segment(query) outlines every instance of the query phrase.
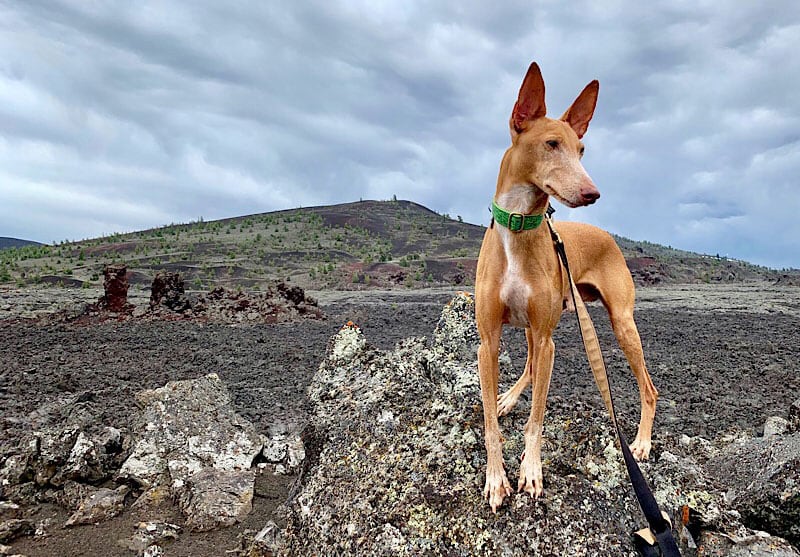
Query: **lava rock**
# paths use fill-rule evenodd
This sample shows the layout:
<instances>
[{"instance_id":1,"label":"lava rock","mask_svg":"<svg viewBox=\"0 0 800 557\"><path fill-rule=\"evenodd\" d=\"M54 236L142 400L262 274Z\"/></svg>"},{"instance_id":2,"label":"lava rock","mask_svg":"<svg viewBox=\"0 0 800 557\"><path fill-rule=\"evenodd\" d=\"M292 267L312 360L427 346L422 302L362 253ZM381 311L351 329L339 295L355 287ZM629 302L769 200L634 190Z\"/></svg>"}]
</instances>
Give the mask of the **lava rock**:
<instances>
[{"instance_id":1,"label":"lava rock","mask_svg":"<svg viewBox=\"0 0 800 557\"><path fill-rule=\"evenodd\" d=\"M251 322L255 321L273 323L292 321L300 319L323 319L324 315L313 298L307 296L301 287L288 287L285 283L279 282L268 286L263 292L251 293L218 287L198 299L193 308L194 313L208 319L230 322Z\"/></svg>"},{"instance_id":2,"label":"lava rock","mask_svg":"<svg viewBox=\"0 0 800 557\"><path fill-rule=\"evenodd\" d=\"M462 293L446 307L431 343L423 338L402 340L393 352L383 353L372 348L355 325L346 326L335 336L308 392L314 408L306 445L308 469L300 489L284 509L288 524L280 538L278 555L306 555L322 553L389 555L449 554L458 555L524 552L557 555L631 555L629 532L638 528L639 512L624 485L625 473L607 420L586 407L569 417L549 418L545 430L548 451L546 469L547 499L536 501L525 495L512 496L496 517L482 499L484 456L481 427L480 389L475 359L476 336L473 298ZM521 454L524 417L516 415L506 424L508 452Z\"/></svg>"},{"instance_id":3,"label":"lava rock","mask_svg":"<svg viewBox=\"0 0 800 557\"><path fill-rule=\"evenodd\" d=\"M154 521L142 522L138 524L136 531L130 539L119 542L129 549L136 552L138 555L142 555L151 547L157 547L164 542L172 541L176 540L181 532L181 527L170 523Z\"/></svg>"},{"instance_id":4,"label":"lava rock","mask_svg":"<svg viewBox=\"0 0 800 557\"><path fill-rule=\"evenodd\" d=\"M251 512L254 489L255 472L251 470L223 470L207 468L189 477L181 488L175 489L177 501L187 517L186 526L195 531L205 531L232 525L240 521Z\"/></svg>"},{"instance_id":5,"label":"lava rock","mask_svg":"<svg viewBox=\"0 0 800 557\"><path fill-rule=\"evenodd\" d=\"M187 517L187 525L194 530L205 530L233 524L251 511L255 474L250 468L263 447L263 438L256 433L254 426L233 411L228 391L215 373L198 379L172 382L159 389L140 392L136 399L143 407L133 434L136 445L118 473L120 478L134 481L152 493L155 486L167 485Z\"/></svg>"},{"instance_id":6,"label":"lava rock","mask_svg":"<svg viewBox=\"0 0 800 557\"><path fill-rule=\"evenodd\" d=\"M800 432L783 435L775 435L765 438L741 437L718 456L708 462L708 467L727 489L726 497L730 504L741 513L742 521L748 527L778 535L795 544L800 544L800 446Z\"/></svg>"},{"instance_id":7,"label":"lava rock","mask_svg":"<svg viewBox=\"0 0 800 557\"><path fill-rule=\"evenodd\" d=\"M305 459L305 448L302 440L299 436L293 435L278 434L265 440L262 456L268 463L275 464L275 472L279 474L294 474L298 472Z\"/></svg>"},{"instance_id":8,"label":"lava rock","mask_svg":"<svg viewBox=\"0 0 800 557\"><path fill-rule=\"evenodd\" d=\"M128 314L132 313L134 306L128 302L127 297L129 288L127 267L122 264L106 265L103 271L104 279L104 294L100 299L98 303L99 308L111 312Z\"/></svg>"},{"instance_id":9,"label":"lava rock","mask_svg":"<svg viewBox=\"0 0 800 557\"><path fill-rule=\"evenodd\" d=\"M151 288L150 309L153 310L161 306L175 312L183 312L191 309L191 303L186 296L184 281L180 273L175 273L163 271L157 273L153 280Z\"/></svg>"},{"instance_id":10,"label":"lava rock","mask_svg":"<svg viewBox=\"0 0 800 557\"><path fill-rule=\"evenodd\" d=\"M785 433L789 430L789 421L783 418L776 416L771 416L765 421L763 433L763 437L766 438L776 435L781 435Z\"/></svg>"},{"instance_id":11,"label":"lava rock","mask_svg":"<svg viewBox=\"0 0 800 557\"><path fill-rule=\"evenodd\" d=\"M629 535L645 523L632 494L609 420L599 407L554 396L548 401L549 411L545 419L543 453L546 496L537 500L525 494L511 494L495 516L482 497L486 457L482 439L482 409L475 351L478 341L472 297L461 292L445 307L432 339L414 338L399 342L391 353L373 349L358 327L349 322L333 338L308 391L312 416L303 436L306 457L300 480L287 503L277 513L287 524L281 532L271 523L250 543L247 556L333 554L398 555L451 555L516 554L633 556L634 552ZM706 467L721 458L735 466L738 457L727 449L733 440L707 440L674 435L659 431L652 462L641 465L663 510L671 516L677 537L687 556L701 550L696 537L704 535L733 540L756 535L741 523L739 511L730 505L718 483L718 469ZM513 412L503 418L506 462L518 459L524 447L525 412ZM772 537L770 543L789 548L787 541ZM516 471L512 465L507 471L513 485Z\"/></svg>"},{"instance_id":12,"label":"lava rock","mask_svg":"<svg viewBox=\"0 0 800 557\"><path fill-rule=\"evenodd\" d=\"M130 490L128 486L123 485L113 490L106 488L92 488L89 495L80 503L77 509L66 521L65 526L68 527L85 524L95 524L114 517L122 513L124 506L125 497Z\"/></svg>"},{"instance_id":13,"label":"lava rock","mask_svg":"<svg viewBox=\"0 0 800 557\"><path fill-rule=\"evenodd\" d=\"M119 429L97 426L99 412L89 396L79 394L54 400L26 416L24 425L32 431L27 438L23 438L16 447L11 447L0 467L0 483L3 497L11 498L24 503L34 503L40 496L39 490L62 487L71 480L96 483L109 479L119 468L125 456L123 435ZM35 485L37 489L31 490L29 484Z\"/></svg>"},{"instance_id":14,"label":"lava rock","mask_svg":"<svg viewBox=\"0 0 800 557\"><path fill-rule=\"evenodd\" d=\"M172 382L159 389L143 391L137 394L137 401L143 407L133 431L134 445L131 453L120 469L119 478L132 480L145 488L159 483L162 476L168 475L172 485L185 481L188 477L206 467L224 470L249 469L263 446L263 441L251 423L238 416L233 410L227 389L215 373L198 379Z\"/></svg>"},{"instance_id":15,"label":"lava rock","mask_svg":"<svg viewBox=\"0 0 800 557\"><path fill-rule=\"evenodd\" d=\"M800 432L800 399L796 399L791 405L788 412L788 432Z\"/></svg>"},{"instance_id":16,"label":"lava rock","mask_svg":"<svg viewBox=\"0 0 800 557\"><path fill-rule=\"evenodd\" d=\"M35 526L32 520L26 519L11 519L0 522L0 543L4 544L10 542L19 537L33 534L35 530Z\"/></svg>"},{"instance_id":17,"label":"lava rock","mask_svg":"<svg viewBox=\"0 0 800 557\"><path fill-rule=\"evenodd\" d=\"M697 557L800 557L800 552L785 540L765 534L736 537L723 535L716 532L702 532L697 552Z\"/></svg>"}]
</instances>

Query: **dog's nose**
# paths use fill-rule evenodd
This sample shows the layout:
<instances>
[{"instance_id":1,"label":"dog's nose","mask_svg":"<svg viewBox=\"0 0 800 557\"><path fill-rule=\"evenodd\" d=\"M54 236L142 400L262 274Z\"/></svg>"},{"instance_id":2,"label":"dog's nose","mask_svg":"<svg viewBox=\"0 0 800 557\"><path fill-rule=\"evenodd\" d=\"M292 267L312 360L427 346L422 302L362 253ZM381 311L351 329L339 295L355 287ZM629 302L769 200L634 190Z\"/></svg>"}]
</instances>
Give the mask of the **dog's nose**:
<instances>
[{"instance_id":1,"label":"dog's nose","mask_svg":"<svg viewBox=\"0 0 800 557\"><path fill-rule=\"evenodd\" d=\"M582 188L580 193L582 199L585 204L592 204L600 198L600 192L596 188L592 186L593 187L586 187Z\"/></svg>"}]
</instances>

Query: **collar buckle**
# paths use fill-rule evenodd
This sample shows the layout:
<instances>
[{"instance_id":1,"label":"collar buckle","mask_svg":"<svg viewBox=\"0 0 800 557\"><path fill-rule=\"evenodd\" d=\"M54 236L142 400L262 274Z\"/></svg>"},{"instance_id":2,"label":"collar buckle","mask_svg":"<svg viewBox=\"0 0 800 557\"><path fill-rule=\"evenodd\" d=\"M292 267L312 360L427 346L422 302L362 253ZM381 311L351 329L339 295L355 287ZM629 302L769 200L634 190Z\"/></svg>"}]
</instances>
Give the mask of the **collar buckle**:
<instances>
[{"instance_id":1,"label":"collar buckle","mask_svg":"<svg viewBox=\"0 0 800 557\"><path fill-rule=\"evenodd\" d=\"M524 214L520 213L513 212L509 214L508 225L508 229L513 232L519 232L523 230L524 222Z\"/></svg>"}]
</instances>

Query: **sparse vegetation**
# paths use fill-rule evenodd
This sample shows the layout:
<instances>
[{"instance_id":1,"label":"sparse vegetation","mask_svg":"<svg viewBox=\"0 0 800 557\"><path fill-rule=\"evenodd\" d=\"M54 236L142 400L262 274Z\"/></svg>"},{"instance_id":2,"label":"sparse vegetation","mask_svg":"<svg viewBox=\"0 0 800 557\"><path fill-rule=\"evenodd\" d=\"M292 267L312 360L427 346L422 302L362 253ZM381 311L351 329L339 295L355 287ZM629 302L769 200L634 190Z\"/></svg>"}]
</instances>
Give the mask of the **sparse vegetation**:
<instances>
[{"instance_id":1,"label":"sparse vegetation","mask_svg":"<svg viewBox=\"0 0 800 557\"><path fill-rule=\"evenodd\" d=\"M289 280L305 288L360 288L366 285L381 287L432 285L474 285L475 263L485 228L433 212L417 204L393 198L390 202L366 201L335 206L282 211L214 221L202 220L126 234L115 234L76 242L60 241L51 245L29 245L0 250L0 283L24 285L42 281L72 285L90 283L97 285L104 265L114 261L126 263L133 273L132 282L148 282L159 268L181 272L189 283L198 288L218 285L251 287L273 279ZM717 255L705 256L645 242L636 242L620 237L615 238L631 264L634 275L640 282L704 282L773 279L788 272L800 277L797 271L774 271Z\"/></svg>"}]
</instances>

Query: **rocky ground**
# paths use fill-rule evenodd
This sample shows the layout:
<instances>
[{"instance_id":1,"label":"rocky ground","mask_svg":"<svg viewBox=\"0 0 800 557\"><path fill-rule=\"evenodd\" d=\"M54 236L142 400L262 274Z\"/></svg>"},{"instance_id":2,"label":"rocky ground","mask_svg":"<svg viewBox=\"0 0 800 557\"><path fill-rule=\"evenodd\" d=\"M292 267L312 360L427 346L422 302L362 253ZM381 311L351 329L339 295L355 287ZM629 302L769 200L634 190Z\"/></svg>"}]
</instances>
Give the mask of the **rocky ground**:
<instances>
[{"instance_id":1,"label":"rocky ground","mask_svg":"<svg viewBox=\"0 0 800 557\"><path fill-rule=\"evenodd\" d=\"M132 432L140 414L137 392L161 388L169 381L201 378L214 373L230 395L232 409L268 440L295 438L315 411L305 395L333 337L346 321L357 322L369 344L388 351L403 338L432 334L452 290L314 293L326 318L284 323L203 319L144 318L147 297L133 296L135 318L84 323L40 318L84 295L87 300L97 300L97 291L48 289L29 291L0 290L0 464L8 470L8 458L40 428L79 418L90 421L89 438L99 440L117 430L121 439L119 448L105 449L109 464L128 455L137 440ZM786 415L799 390L797 323L800 312L796 288L755 284L640 289L637 319L650 369L661 396L656 420L655 455L669 439L684 435L713 439L738 430L760 435L767 417ZM139 523L156 520L182 527L175 540L163 544L165 555L223 555L242 546L241 535L247 530L258 531L271 519L283 525L287 514L273 512L290 495L300 491L284 455L278 465L262 454L257 460L250 513L228 528L197 532L187 529L185 506L168 497L153 505L132 506L132 500L146 489L137 483L121 495L121 514L101 523L62 527L82 498L64 496L66 481L42 480L52 492L35 505L18 509L2 507L2 519L22 521L18 527L39 530L39 535L8 536L12 552L28 555L137 555L129 546ZM590 413L602 408L582 353L572 316L566 314L556 334L557 353L551 393L555 413L574 406ZM607 357L610 376L629 435L638 417L637 391L620 351L616 347L602 308L594 306L593 313ZM524 362L524 334L511 330L503 337L512 362L502 379L508 386ZM88 483L111 490L131 483L100 476ZM524 418L528 402L522 399L509 424ZM474 499L474 494L450 493L447 497ZM462 402L470 408L480 403L473 397ZM560 471L550 468L544 474L554 476ZM75 305L68 312L81 313Z\"/></svg>"}]
</instances>

